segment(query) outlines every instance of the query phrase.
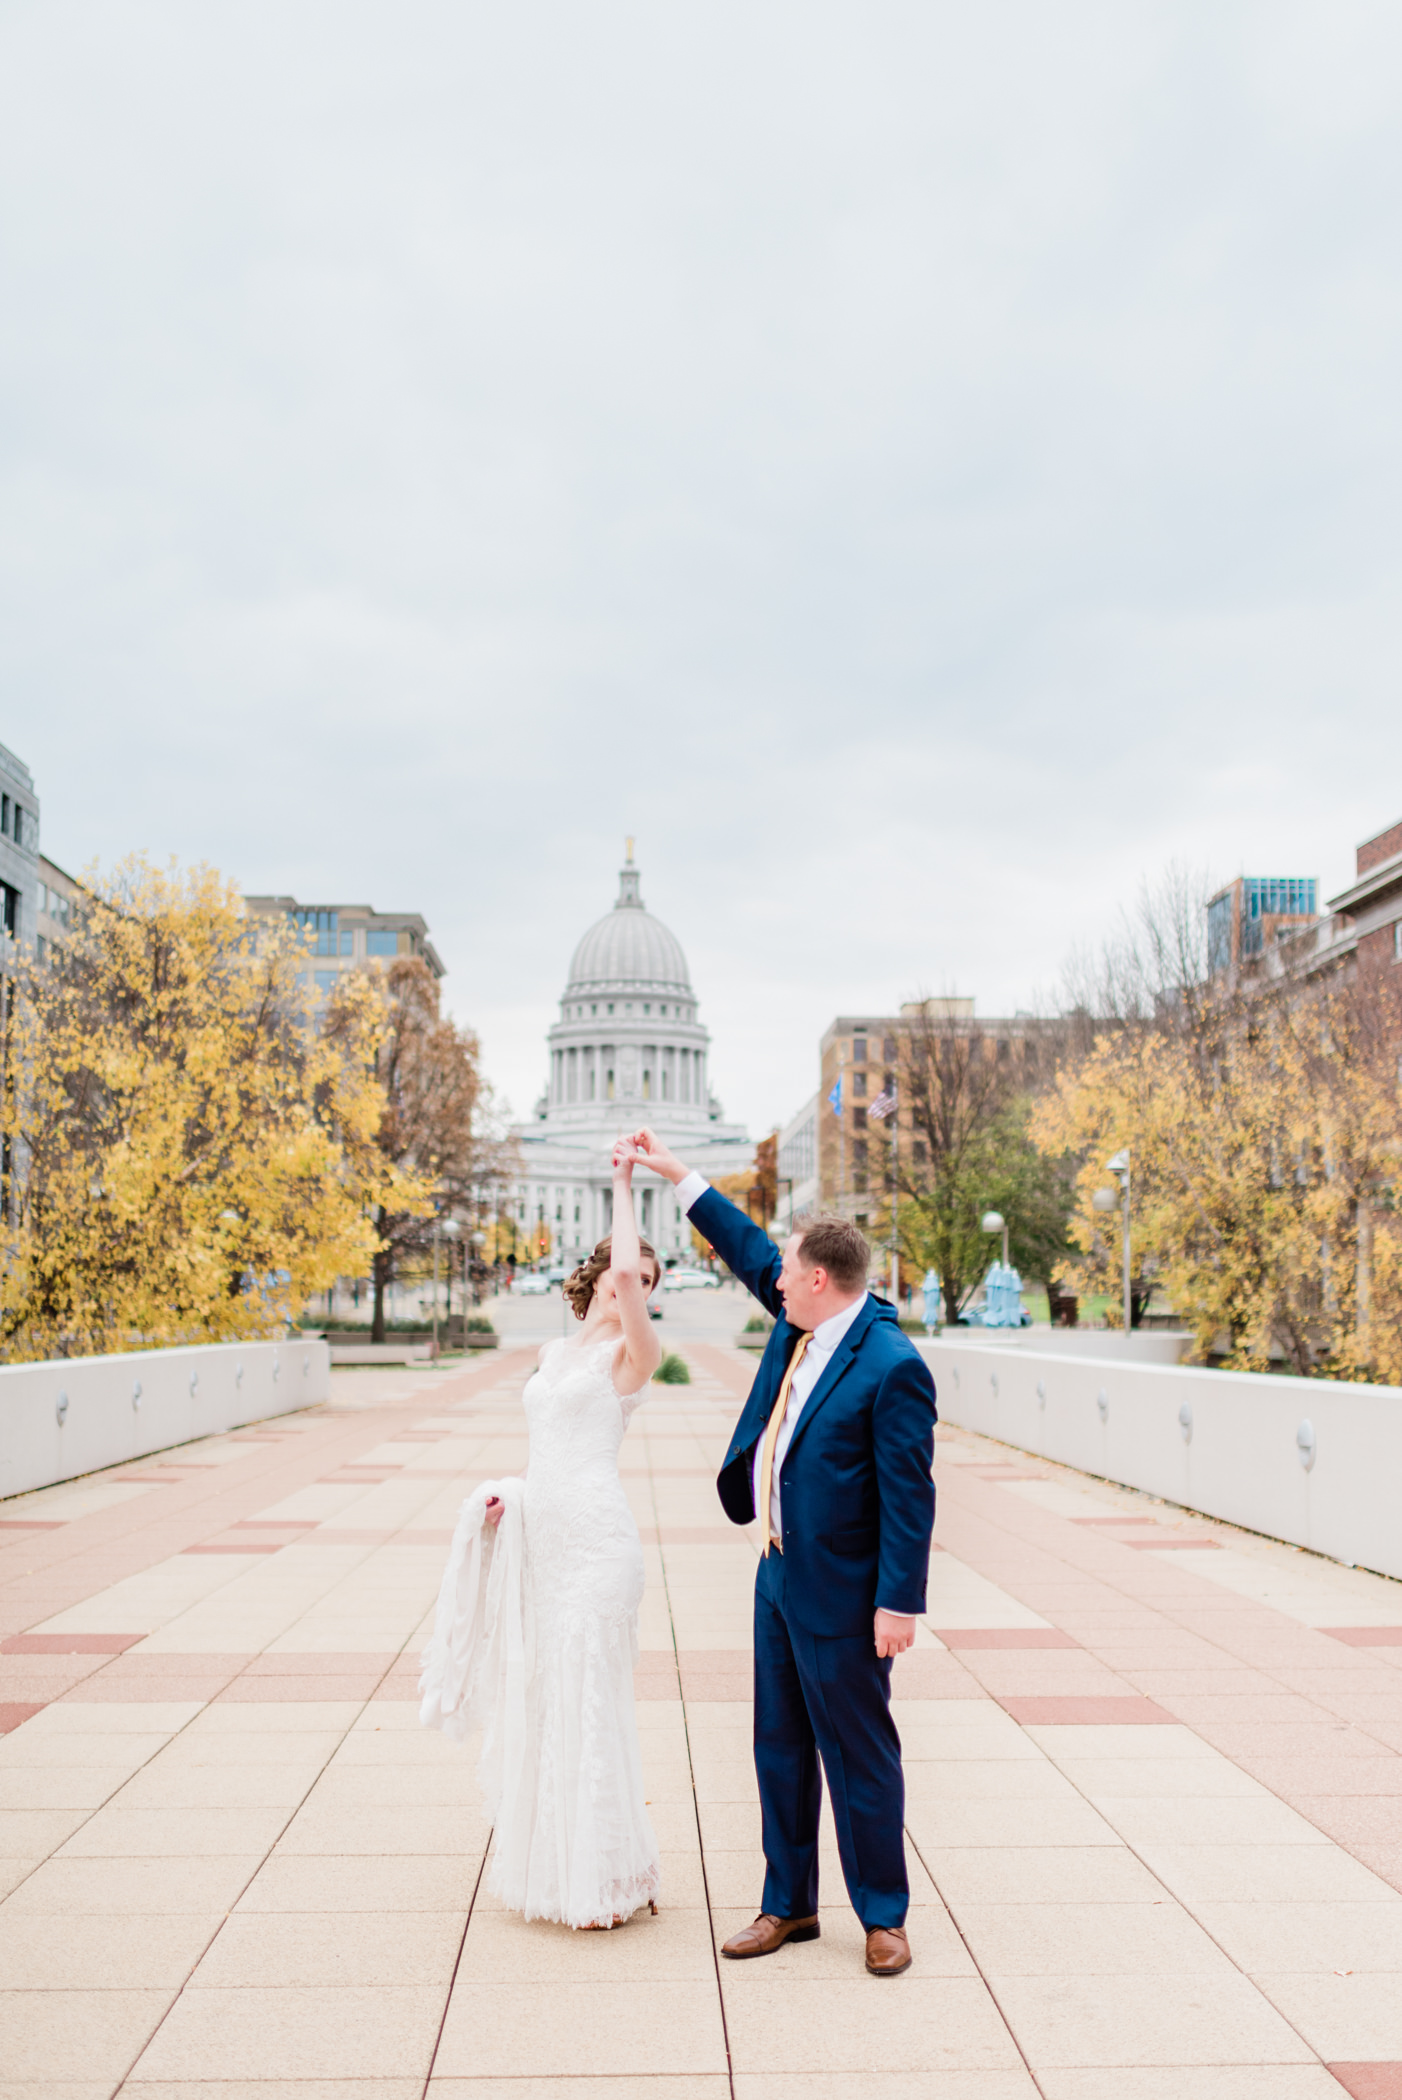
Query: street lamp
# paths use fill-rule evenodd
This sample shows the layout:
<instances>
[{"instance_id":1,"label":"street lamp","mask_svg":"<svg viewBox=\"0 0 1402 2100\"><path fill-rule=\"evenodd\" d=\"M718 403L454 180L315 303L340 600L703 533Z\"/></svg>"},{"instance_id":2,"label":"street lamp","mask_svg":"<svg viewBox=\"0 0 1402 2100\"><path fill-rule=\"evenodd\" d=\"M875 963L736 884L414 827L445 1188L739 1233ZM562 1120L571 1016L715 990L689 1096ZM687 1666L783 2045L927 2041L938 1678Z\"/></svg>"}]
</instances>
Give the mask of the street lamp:
<instances>
[{"instance_id":1,"label":"street lamp","mask_svg":"<svg viewBox=\"0 0 1402 2100\"><path fill-rule=\"evenodd\" d=\"M438 1324L439 1246L440 1232L450 1240L457 1237L461 1228L453 1217L443 1220L435 1213L433 1228L432 1336L432 1353L434 1362L438 1357ZM451 1310L451 1266L449 1272L449 1314Z\"/></svg>"},{"instance_id":2,"label":"street lamp","mask_svg":"<svg viewBox=\"0 0 1402 2100\"><path fill-rule=\"evenodd\" d=\"M1131 1330L1132 1300L1131 1289L1130 1160L1130 1152L1126 1146L1106 1162L1107 1170L1116 1175L1120 1183L1119 1191L1109 1187L1094 1191L1091 1204L1096 1211L1104 1213L1112 1212L1118 1205L1122 1205L1123 1279L1123 1314L1124 1328L1127 1338Z\"/></svg>"},{"instance_id":3,"label":"street lamp","mask_svg":"<svg viewBox=\"0 0 1402 2100\"><path fill-rule=\"evenodd\" d=\"M1005 1269L1009 1264L1009 1229L1002 1214L994 1210L989 1210L983 1214L981 1221L981 1229L989 1235L1002 1233L1002 1262Z\"/></svg>"}]
</instances>

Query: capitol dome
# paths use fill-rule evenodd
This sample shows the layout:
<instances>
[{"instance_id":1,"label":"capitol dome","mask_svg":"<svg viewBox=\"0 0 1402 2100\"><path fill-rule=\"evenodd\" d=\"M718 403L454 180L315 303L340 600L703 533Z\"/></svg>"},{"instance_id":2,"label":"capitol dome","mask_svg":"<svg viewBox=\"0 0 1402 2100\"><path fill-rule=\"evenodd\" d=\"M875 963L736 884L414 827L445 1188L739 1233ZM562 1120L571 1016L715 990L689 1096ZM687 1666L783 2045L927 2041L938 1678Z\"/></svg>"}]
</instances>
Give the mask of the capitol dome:
<instances>
[{"instance_id":1,"label":"capitol dome","mask_svg":"<svg viewBox=\"0 0 1402 2100\"><path fill-rule=\"evenodd\" d=\"M575 950L564 995L565 1002L625 992L692 999L687 961L677 938L645 909L639 893L639 871L630 864L620 871L620 892L612 911L586 931Z\"/></svg>"}]
</instances>

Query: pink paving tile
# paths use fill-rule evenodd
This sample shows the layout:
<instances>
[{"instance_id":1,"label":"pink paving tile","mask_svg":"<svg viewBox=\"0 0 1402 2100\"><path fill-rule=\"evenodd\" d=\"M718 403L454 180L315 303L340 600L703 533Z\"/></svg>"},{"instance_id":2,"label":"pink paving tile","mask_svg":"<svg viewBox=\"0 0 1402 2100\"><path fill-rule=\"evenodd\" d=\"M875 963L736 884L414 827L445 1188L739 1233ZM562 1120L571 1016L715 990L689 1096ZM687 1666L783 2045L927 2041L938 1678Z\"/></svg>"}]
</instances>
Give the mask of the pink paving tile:
<instances>
[{"instance_id":1,"label":"pink paving tile","mask_svg":"<svg viewBox=\"0 0 1402 2100\"><path fill-rule=\"evenodd\" d=\"M348 1676L374 1674L377 1678L398 1661L398 1652L379 1654L362 1652L279 1651L256 1655L246 1664L249 1677L262 1677L326 1675Z\"/></svg>"},{"instance_id":2,"label":"pink paving tile","mask_svg":"<svg viewBox=\"0 0 1402 2100\"><path fill-rule=\"evenodd\" d=\"M1328 2064L1326 2068L1353 2100L1402 2100L1402 2063L1392 2062L1355 2063L1337 2062Z\"/></svg>"},{"instance_id":3,"label":"pink paving tile","mask_svg":"<svg viewBox=\"0 0 1402 2100\"><path fill-rule=\"evenodd\" d=\"M241 1675L216 1694L214 1703L345 1702L361 1702L371 1698L378 1680L373 1677L340 1678L328 1676L253 1678Z\"/></svg>"},{"instance_id":4,"label":"pink paving tile","mask_svg":"<svg viewBox=\"0 0 1402 2100\"><path fill-rule=\"evenodd\" d=\"M934 1626L939 1638L950 1650L971 1649L1078 1649L1081 1644L1059 1628L1023 1628L965 1629Z\"/></svg>"},{"instance_id":5,"label":"pink paving tile","mask_svg":"<svg viewBox=\"0 0 1402 2100\"><path fill-rule=\"evenodd\" d=\"M50 1634L28 1634L12 1636L0 1642L0 1654L69 1656L76 1655L118 1655L144 1638L142 1634L97 1633L54 1633Z\"/></svg>"},{"instance_id":6,"label":"pink paving tile","mask_svg":"<svg viewBox=\"0 0 1402 2100\"><path fill-rule=\"evenodd\" d=\"M42 1702L0 1702L0 1735L13 1731L42 1709Z\"/></svg>"},{"instance_id":7,"label":"pink paving tile","mask_svg":"<svg viewBox=\"0 0 1402 2100\"><path fill-rule=\"evenodd\" d=\"M300 1532L317 1528L316 1520L294 1520L252 1519L237 1519L229 1528L233 1530L250 1529Z\"/></svg>"},{"instance_id":8,"label":"pink paving tile","mask_svg":"<svg viewBox=\"0 0 1402 2100\"><path fill-rule=\"evenodd\" d=\"M1382 1627L1327 1627L1318 1630L1336 1641L1358 1648L1402 1646L1402 1625Z\"/></svg>"},{"instance_id":9,"label":"pink paving tile","mask_svg":"<svg viewBox=\"0 0 1402 2100\"><path fill-rule=\"evenodd\" d=\"M1173 1725L1176 1717L1147 1698L1128 1696L1029 1696L995 1695L1000 1706L1021 1726L1062 1725Z\"/></svg>"},{"instance_id":10,"label":"pink paving tile","mask_svg":"<svg viewBox=\"0 0 1402 2100\"><path fill-rule=\"evenodd\" d=\"M221 1542L202 1542L185 1546L181 1551L187 1555L210 1554L242 1554L246 1555L269 1554L283 1550L281 1543L242 1541L225 1541Z\"/></svg>"}]
</instances>

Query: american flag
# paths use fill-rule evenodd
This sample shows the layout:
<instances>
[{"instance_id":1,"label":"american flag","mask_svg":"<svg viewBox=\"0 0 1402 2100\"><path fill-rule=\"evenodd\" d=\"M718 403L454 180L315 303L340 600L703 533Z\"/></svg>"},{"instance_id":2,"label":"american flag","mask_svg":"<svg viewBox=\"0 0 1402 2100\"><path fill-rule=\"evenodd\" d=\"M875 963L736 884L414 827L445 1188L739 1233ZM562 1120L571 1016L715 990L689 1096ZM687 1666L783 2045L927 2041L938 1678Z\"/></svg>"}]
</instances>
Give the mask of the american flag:
<instances>
[{"instance_id":1,"label":"american flag","mask_svg":"<svg viewBox=\"0 0 1402 2100\"><path fill-rule=\"evenodd\" d=\"M871 1121L881 1121L894 1112L897 1106L897 1096L895 1087L891 1086L883 1091L869 1106L868 1116Z\"/></svg>"}]
</instances>

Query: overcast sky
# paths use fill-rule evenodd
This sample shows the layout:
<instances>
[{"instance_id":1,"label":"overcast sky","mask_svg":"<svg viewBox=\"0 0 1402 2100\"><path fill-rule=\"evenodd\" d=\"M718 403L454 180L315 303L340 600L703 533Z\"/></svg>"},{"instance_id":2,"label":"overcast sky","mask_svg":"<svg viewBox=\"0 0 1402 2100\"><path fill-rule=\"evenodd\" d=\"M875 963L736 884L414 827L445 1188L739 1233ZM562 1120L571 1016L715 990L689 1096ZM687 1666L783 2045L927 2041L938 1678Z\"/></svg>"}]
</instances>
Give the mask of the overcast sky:
<instances>
[{"instance_id":1,"label":"overcast sky","mask_svg":"<svg viewBox=\"0 0 1402 2100\"><path fill-rule=\"evenodd\" d=\"M518 1112L532 1102L574 942L611 905L625 832L637 834L645 900L687 949L726 1110L766 1129L812 1090L819 1032L836 1011L886 1010L924 988L972 993L985 1014L1027 1005L1165 861L1347 882L1356 841L1401 816L1399 405L1402 400L1402 15L1395 5L892 0L863 4L416 4L7 1L0 14L0 735L36 772L46 850L72 870L134 850L212 861L249 889L423 911L450 971L446 994Z\"/></svg>"}]
</instances>

